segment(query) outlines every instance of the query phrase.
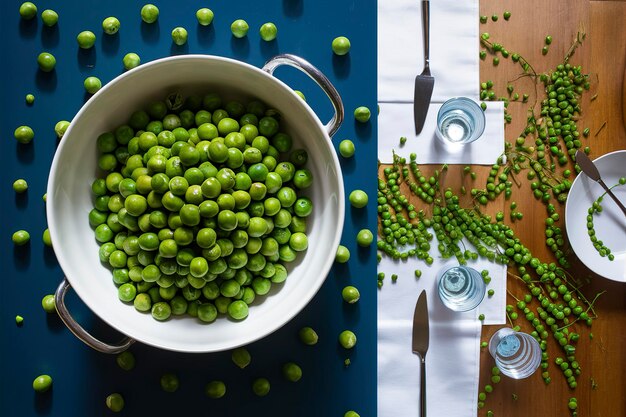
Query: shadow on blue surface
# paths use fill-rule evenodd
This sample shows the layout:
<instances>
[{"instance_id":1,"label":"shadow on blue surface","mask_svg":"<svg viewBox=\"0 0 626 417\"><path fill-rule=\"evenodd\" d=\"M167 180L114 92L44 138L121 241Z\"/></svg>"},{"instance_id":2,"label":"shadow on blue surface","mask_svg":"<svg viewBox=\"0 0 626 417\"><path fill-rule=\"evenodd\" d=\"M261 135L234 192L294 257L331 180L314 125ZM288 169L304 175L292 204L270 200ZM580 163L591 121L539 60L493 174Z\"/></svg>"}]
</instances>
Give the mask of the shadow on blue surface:
<instances>
[{"instance_id":1,"label":"shadow on blue surface","mask_svg":"<svg viewBox=\"0 0 626 417\"><path fill-rule=\"evenodd\" d=\"M79 69L84 69L85 67L90 68L95 67L97 54L96 49L92 47L88 49L78 48L77 53L77 61L79 65Z\"/></svg>"},{"instance_id":2,"label":"shadow on blue surface","mask_svg":"<svg viewBox=\"0 0 626 417\"><path fill-rule=\"evenodd\" d=\"M149 24L143 21L141 23L141 36L143 41L148 44L157 44L160 36L160 27L158 22L153 23Z\"/></svg>"},{"instance_id":3,"label":"shadow on blue surface","mask_svg":"<svg viewBox=\"0 0 626 417\"><path fill-rule=\"evenodd\" d=\"M178 45L174 43L172 43L170 47L170 55L183 55L188 53L189 51L189 47L188 43L186 43L182 45Z\"/></svg>"},{"instance_id":4,"label":"shadow on blue surface","mask_svg":"<svg viewBox=\"0 0 626 417\"><path fill-rule=\"evenodd\" d=\"M235 58L242 60L244 60L249 57L250 51L250 44L249 40L247 36L243 38L237 38L233 36L231 38L231 48L233 52Z\"/></svg>"},{"instance_id":5,"label":"shadow on blue surface","mask_svg":"<svg viewBox=\"0 0 626 417\"><path fill-rule=\"evenodd\" d=\"M50 415L52 408L53 400L54 396L53 395L54 387L52 386L48 392L42 393L33 392L33 403L35 411L39 415Z\"/></svg>"},{"instance_id":6,"label":"shadow on blue surface","mask_svg":"<svg viewBox=\"0 0 626 417\"><path fill-rule=\"evenodd\" d=\"M35 37L37 33L38 25L38 21L37 17L29 20L19 19L19 29L20 37L27 39L31 39Z\"/></svg>"},{"instance_id":7,"label":"shadow on blue surface","mask_svg":"<svg viewBox=\"0 0 626 417\"><path fill-rule=\"evenodd\" d=\"M198 24L197 27L197 40L199 45L203 47L211 47L215 41L215 30L213 25L205 26Z\"/></svg>"},{"instance_id":8,"label":"shadow on blue surface","mask_svg":"<svg viewBox=\"0 0 626 417\"><path fill-rule=\"evenodd\" d=\"M354 121L354 128L356 133L358 137L366 139L371 137L372 133L372 127L371 122L362 123L355 120ZM371 111L375 111L377 109L370 109Z\"/></svg>"},{"instance_id":9,"label":"shadow on blue surface","mask_svg":"<svg viewBox=\"0 0 626 417\"><path fill-rule=\"evenodd\" d=\"M15 204L18 209L22 211L26 209L28 202L29 197L28 192L24 192L26 193L16 193L15 196Z\"/></svg>"},{"instance_id":10,"label":"shadow on blue surface","mask_svg":"<svg viewBox=\"0 0 626 417\"><path fill-rule=\"evenodd\" d=\"M356 160L354 157L346 158L340 157L340 162L343 175L344 174L351 174L355 171L356 167Z\"/></svg>"},{"instance_id":11,"label":"shadow on blue surface","mask_svg":"<svg viewBox=\"0 0 626 417\"><path fill-rule=\"evenodd\" d=\"M41 32L41 41L42 45L46 48L52 48L56 47L59 43L60 38L58 24L51 27L44 25L43 24L43 28Z\"/></svg>"},{"instance_id":12,"label":"shadow on blue surface","mask_svg":"<svg viewBox=\"0 0 626 417\"><path fill-rule=\"evenodd\" d=\"M339 79L346 79L350 75L351 61L350 54L345 54L347 55L340 56L333 54L332 58L334 75Z\"/></svg>"},{"instance_id":13,"label":"shadow on blue surface","mask_svg":"<svg viewBox=\"0 0 626 417\"><path fill-rule=\"evenodd\" d=\"M101 45L103 53L108 56L114 56L118 53L120 45L120 37L119 32L112 35L101 35Z\"/></svg>"},{"instance_id":14,"label":"shadow on blue surface","mask_svg":"<svg viewBox=\"0 0 626 417\"><path fill-rule=\"evenodd\" d=\"M275 56L279 54L279 49L278 40L273 40L269 42L265 41L261 39L259 43L261 54L266 61Z\"/></svg>"},{"instance_id":15,"label":"shadow on blue surface","mask_svg":"<svg viewBox=\"0 0 626 417\"><path fill-rule=\"evenodd\" d=\"M35 76L35 82L38 89L42 91L51 92L56 90L57 85L57 74L55 69L49 72L45 72L38 69Z\"/></svg>"},{"instance_id":16,"label":"shadow on blue surface","mask_svg":"<svg viewBox=\"0 0 626 417\"><path fill-rule=\"evenodd\" d=\"M14 246L13 251L13 257L15 266L17 271L23 271L27 269L30 263L31 255L31 246L30 242L22 246Z\"/></svg>"},{"instance_id":17,"label":"shadow on blue surface","mask_svg":"<svg viewBox=\"0 0 626 417\"><path fill-rule=\"evenodd\" d=\"M294 18L300 17L303 13L303 0L283 0L283 11L286 16Z\"/></svg>"}]
</instances>

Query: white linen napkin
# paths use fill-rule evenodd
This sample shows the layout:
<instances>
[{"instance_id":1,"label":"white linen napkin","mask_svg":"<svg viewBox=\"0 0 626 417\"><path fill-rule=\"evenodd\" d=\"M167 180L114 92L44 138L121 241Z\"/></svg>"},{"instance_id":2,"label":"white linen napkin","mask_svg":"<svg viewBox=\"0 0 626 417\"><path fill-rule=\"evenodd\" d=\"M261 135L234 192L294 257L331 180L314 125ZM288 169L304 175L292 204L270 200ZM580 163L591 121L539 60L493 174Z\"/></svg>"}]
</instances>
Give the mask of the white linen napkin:
<instances>
[{"instance_id":1,"label":"white linen napkin","mask_svg":"<svg viewBox=\"0 0 626 417\"><path fill-rule=\"evenodd\" d=\"M386 0L378 2L378 87L379 115L378 124L379 132L378 151L380 162L392 163L390 143L395 148L402 135L408 139L403 149L407 153L416 152L418 163L451 163L492 165L504 149L504 108L502 103L489 103L487 114L487 127L484 134L472 144L463 146L463 152L456 152L452 155L440 146L434 134L436 115L441 104L450 97L463 96L479 101L479 21L478 0L430 0L430 63L431 73L435 79L434 89L425 126L419 135L415 135L413 117L413 94L415 77L423 70L423 37L421 21L421 2L413 0Z\"/></svg>"},{"instance_id":2,"label":"white linen napkin","mask_svg":"<svg viewBox=\"0 0 626 417\"><path fill-rule=\"evenodd\" d=\"M428 267L422 262L409 261L405 262L382 258L378 270L387 274L383 285L378 294L378 417L418 416L419 368L419 358L411 352L412 330L412 319L417 299L423 288L427 293L430 327L430 345L426 356L427 392L427 415L453 417L465 417L476 416L479 374L481 322L478 318L479 312L485 315L485 324L504 323L506 296L506 270L499 265L481 259L467 264L480 272L487 268L492 279L488 287L495 290L493 298L486 295L478 309L466 312L453 312L443 305L437 293L436 280L439 271L455 265L457 260L434 259L434 263ZM422 275L418 280L414 274L415 269L422 269ZM399 276L394 284L390 278L393 273Z\"/></svg>"}]
</instances>

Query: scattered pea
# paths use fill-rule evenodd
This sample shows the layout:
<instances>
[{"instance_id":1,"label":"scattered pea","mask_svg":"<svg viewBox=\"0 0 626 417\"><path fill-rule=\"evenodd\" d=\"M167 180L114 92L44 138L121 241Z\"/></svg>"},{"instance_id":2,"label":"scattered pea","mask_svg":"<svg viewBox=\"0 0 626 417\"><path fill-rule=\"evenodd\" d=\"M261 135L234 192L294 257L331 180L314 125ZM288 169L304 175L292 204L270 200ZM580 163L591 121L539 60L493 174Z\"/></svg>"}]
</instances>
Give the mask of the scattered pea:
<instances>
[{"instance_id":1,"label":"scattered pea","mask_svg":"<svg viewBox=\"0 0 626 417\"><path fill-rule=\"evenodd\" d=\"M136 361L135 357L129 350L122 352L116 356L116 362L118 366L122 369L126 371L130 371L135 367Z\"/></svg>"},{"instance_id":2,"label":"scattered pea","mask_svg":"<svg viewBox=\"0 0 626 417\"><path fill-rule=\"evenodd\" d=\"M182 27L176 27L171 31L171 36L173 41L175 45L181 46L187 43L188 35L188 33L186 29Z\"/></svg>"},{"instance_id":3,"label":"scattered pea","mask_svg":"<svg viewBox=\"0 0 626 417\"><path fill-rule=\"evenodd\" d=\"M41 17L43 22L45 26L50 27L51 27L57 24L59 16L58 15L55 11L50 9L47 9L42 12Z\"/></svg>"},{"instance_id":4,"label":"scattered pea","mask_svg":"<svg viewBox=\"0 0 626 417\"><path fill-rule=\"evenodd\" d=\"M355 346L357 342L357 338L356 336L352 331L348 330L345 330L340 333L339 338L339 342L342 347L346 349L351 349Z\"/></svg>"},{"instance_id":5,"label":"scattered pea","mask_svg":"<svg viewBox=\"0 0 626 417\"><path fill-rule=\"evenodd\" d=\"M38 393L44 393L48 391L52 386L53 381L51 377L46 374L42 374L44 375L40 375L33 380L32 386L34 390Z\"/></svg>"},{"instance_id":6,"label":"scattered pea","mask_svg":"<svg viewBox=\"0 0 626 417\"><path fill-rule=\"evenodd\" d=\"M269 23L265 23L260 27L259 32L262 40L266 41L268 42L273 40L277 37L277 33L278 31L276 26L274 23L268 22Z\"/></svg>"},{"instance_id":7,"label":"scattered pea","mask_svg":"<svg viewBox=\"0 0 626 417\"><path fill-rule=\"evenodd\" d=\"M238 38L242 38L246 36L248 32L249 28L248 24L245 20L241 19L236 19L231 25L231 32L234 37Z\"/></svg>"},{"instance_id":8,"label":"scattered pea","mask_svg":"<svg viewBox=\"0 0 626 417\"><path fill-rule=\"evenodd\" d=\"M296 364L297 363L289 362L283 365L282 370L283 375L287 381L296 382L300 380L302 376L302 371L301 367Z\"/></svg>"},{"instance_id":9,"label":"scattered pea","mask_svg":"<svg viewBox=\"0 0 626 417\"><path fill-rule=\"evenodd\" d=\"M48 247L52 247L52 243L50 235L50 232L48 228L46 228L43 233L42 238L42 240L45 246Z\"/></svg>"},{"instance_id":10,"label":"scattered pea","mask_svg":"<svg viewBox=\"0 0 626 417\"><path fill-rule=\"evenodd\" d=\"M545 38L545 43L546 45L550 45L552 42L552 37L551 35L547 35Z\"/></svg>"},{"instance_id":11,"label":"scattered pea","mask_svg":"<svg viewBox=\"0 0 626 417\"><path fill-rule=\"evenodd\" d=\"M307 326L300 329L299 333L299 337L302 342L307 345L313 345L317 344L318 340L318 335L315 331L315 330L310 327Z\"/></svg>"},{"instance_id":12,"label":"scattered pea","mask_svg":"<svg viewBox=\"0 0 626 417\"><path fill-rule=\"evenodd\" d=\"M208 383L205 388L205 392L208 397L213 399L217 399L221 398L225 395L226 391L226 386L224 382L219 380L215 380Z\"/></svg>"},{"instance_id":13,"label":"scattered pea","mask_svg":"<svg viewBox=\"0 0 626 417\"><path fill-rule=\"evenodd\" d=\"M108 17L103 20L102 25L103 30L105 34L109 35L113 35L117 33L119 31L120 27L120 21L115 17Z\"/></svg>"},{"instance_id":14,"label":"scattered pea","mask_svg":"<svg viewBox=\"0 0 626 417\"><path fill-rule=\"evenodd\" d=\"M348 54L350 50L351 46L351 42L346 36L340 36L333 39L331 46L332 50L335 55L342 56Z\"/></svg>"},{"instance_id":15,"label":"scattered pea","mask_svg":"<svg viewBox=\"0 0 626 417\"><path fill-rule=\"evenodd\" d=\"M355 151L355 147L354 143L350 140L349 139L345 139L340 142L339 147L339 152L341 156L345 158L349 158L353 156Z\"/></svg>"},{"instance_id":16,"label":"scattered pea","mask_svg":"<svg viewBox=\"0 0 626 417\"><path fill-rule=\"evenodd\" d=\"M33 104L35 100L35 96L32 94L27 94L25 97L26 104L31 105Z\"/></svg>"},{"instance_id":17,"label":"scattered pea","mask_svg":"<svg viewBox=\"0 0 626 417\"><path fill-rule=\"evenodd\" d=\"M96 35L93 32L89 31L81 31L77 36L77 41L79 48L84 49L88 49L93 47L95 43L96 39Z\"/></svg>"},{"instance_id":18,"label":"scattered pea","mask_svg":"<svg viewBox=\"0 0 626 417\"><path fill-rule=\"evenodd\" d=\"M364 123L368 122L371 116L371 112L370 112L369 108L368 108L364 106L358 106L354 111L354 115L355 119L359 122Z\"/></svg>"},{"instance_id":19,"label":"scattered pea","mask_svg":"<svg viewBox=\"0 0 626 417\"><path fill-rule=\"evenodd\" d=\"M348 248L342 245L339 245L336 252L335 261L339 263L347 263L350 258L350 252Z\"/></svg>"},{"instance_id":20,"label":"scattered pea","mask_svg":"<svg viewBox=\"0 0 626 417\"><path fill-rule=\"evenodd\" d=\"M61 139L64 135L67 129L69 128L70 122L65 120L62 120L56 123L54 128L57 138Z\"/></svg>"},{"instance_id":21,"label":"scattered pea","mask_svg":"<svg viewBox=\"0 0 626 417\"><path fill-rule=\"evenodd\" d=\"M497 14L493 14L491 17L492 21L496 22L498 20L498 16Z\"/></svg>"},{"instance_id":22,"label":"scattered pea","mask_svg":"<svg viewBox=\"0 0 626 417\"><path fill-rule=\"evenodd\" d=\"M15 319L16 325L20 326L22 325L24 320L22 316L18 315L16 315Z\"/></svg>"},{"instance_id":23,"label":"scattered pea","mask_svg":"<svg viewBox=\"0 0 626 417\"><path fill-rule=\"evenodd\" d=\"M130 70L140 65L141 61L139 55L135 53L131 52L132 53L127 53L123 58L122 63L123 61L123 65L126 70Z\"/></svg>"},{"instance_id":24,"label":"scattered pea","mask_svg":"<svg viewBox=\"0 0 626 417\"><path fill-rule=\"evenodd\" d=\"M141 9L140 13L142 21L148 24L155 23L158 19L159 15L159 11L158 7L153 4L145 4Z\"/></svg>"},{"instance_id":25,"label":"scattered pea","mask_svg":"<svg viewBox=\"0 0 626 417\"><path fill-rule=\"evenodd\" d=\"M356 208L362 208L366 206L368 202L368 194L361 190L354 190L350 193L349 198L349 200L352 206Z\"/></svg>"},{"instance_id":26,"label":"scattered pea","mask_svg":"<svg viewBox=\"0 0 626 417\"><path fill-rule=\"evenodd\" d=\"M91 77L87 77L84 81L84 87L88 94L94 94L98 91L99 91L102 86L100 79L94 76L89 76Z\"/></svg>"},{"instance_id":27,"label":"scattered pea","mask_svg":"<svg viewBox=\"0 0 626 417\"><path fill-rule=\"evenodd\" d=\"M342 292L342 296L343 300L347 303L352 304L356 303L360 298L360 293L358 289L356 287L352 286L347 286L343 288Z\"/></svg>"},{"instance_id":28,"label":"scattered pea","mask_svg":"<svg viewBox=\"0 0 626 417\"><path fill-rule=\"evenodd\" d=\"M270 383L268 379L264 378L258 378L253 381L252 388L254 394L260 397L266 396L269 393L270 389Z\"/></svg>"},{"instance_id":29,"label":"scattered pea","mask_svg":"<svg viewBox=\"0 0 626 417\"><path fill-rule=\"evenodd\" d=\"M23 3L22 3L19 9L19 13L22 19L29 20L34 18L37 14L37 8L35 4L31 2L25 2Z\"/></svg>"},{"instance_id":30,"label":"scattered pea","mask_svg":"<svg viewBox=\"0 0 626 417\"><path fill-rule=\"evenodd\" d=\"M18 179L14 181L13 186L14 191L19 194L26 192L28 188L28 185L25 179Z\"/></svg>"},{"instance_id":31,"label":"scattered pea","mask_svg":"<svg viewBox=\"0 0 626 417\"><path fill-rule=\"evenodd\" d=\"M480 19L480 23L484 24L487 23L488 19L489 18L485 15L481 15L479 19Z\"/></svg>"},{"instance_id":32,"label":"scattered pea","mask_svg":"<svg viewBox=\"0 0 626 417\"><path fill-rule=\"evenodd\" d=\"M200 25L203 26L207 26L211 24L214 18L214 14L212 10L208 8L202 8L198 10L197 9L196 16L197 20Z\"/></svg>"},{"instance_id":33,"label":"scattered pea","mask_svg":"<svg viewBox=\"0 0 626 417\"><path fill-rule=\"evenodd\" d=\"M37 62L40 70L44 72L50 72L55 69L56 63L56 59L51 53L43 52L38 55Z\"/></svg>"},{"instance_id":34,"label":"scattered pea","mask_svg":"<svg viewBox=\"0 0 626 417\"><path fill-rule=\"evenodd\" d=\"M544 46L542 49L542 55L546 55L548 53L549 49L549 47L548 46Z\"/></svg>"},{"instance_id":35,"label":"scattered pea","mask_svg":"<svg viewBox=\"0 0 626 417\"><path fill-rule=\"evenodd\" d=\"M121 412L124 407L125 403L124 399L120 393L113 393L106 397L105 403L106 405L111 411L116 412Z\"/></svg>"},{"instance_id":36,"label":"scattered pea","mask_svg":"<svg viewBox=\"0 0 626 417\"><path fill-rule=\"evenodd\" d=\"M244 347L239 347L241 348L234 349L231 354L231 359L241 370L248 366L251 362L251 356L248 350Z\"/></svg>"},{"instance_id":37,"label":"scattered pea","mask_svg":"<svg viewBox=\"0 0 626 417\"><path fill-rule=\"evenodd\" d=\"M350 410L344 414L344 417L360 417L360 415L354 411Z\"/></svg>"},{"instance_id":38,"label":"scattered pea","mask_svg":"<svg viewBox=\"0 0 626 417\"><path fill-rule=\"evenodd\" d=\"M508 21L509 20L511 16L511 12L509 11L505 11L503 14L503 18Z\"/></svg>"},{"instance_id":39,"label":"scattered pea","mask_svg":"<svg viewBox=\"0 0 626 417\"><path fill-rule=\"evenodd\" d=\"M174 392L178 390L179 386L179 379L175 374L171 373L166 373L162 375L160 381L161 387L164 391L169 392Z\"/></svg>"},{"instance_id":40,"label":"scattered pea","mask_svg":"<svg viewBox=\"0 0 626 417\"><path fill-rule=\"evenodd\" d=\"M358 232L356 240L357 240L357 244L362 247L369 247L373 241L373 235L371 231L367 229L363 229Z\"/></svg>"},{"instance_id":41,"label":"scattered pea","mask_svg":"<svg viewBox=\"0 0 626 417\"><path fill-rule=\"evenodd\" d=\"M27 231L23 230L19 230L15 232L14 232L12 236L12 240L15 245L18 246L22 246L27 244L30 240L30 235Z\"/></svg>"}]
</instances>

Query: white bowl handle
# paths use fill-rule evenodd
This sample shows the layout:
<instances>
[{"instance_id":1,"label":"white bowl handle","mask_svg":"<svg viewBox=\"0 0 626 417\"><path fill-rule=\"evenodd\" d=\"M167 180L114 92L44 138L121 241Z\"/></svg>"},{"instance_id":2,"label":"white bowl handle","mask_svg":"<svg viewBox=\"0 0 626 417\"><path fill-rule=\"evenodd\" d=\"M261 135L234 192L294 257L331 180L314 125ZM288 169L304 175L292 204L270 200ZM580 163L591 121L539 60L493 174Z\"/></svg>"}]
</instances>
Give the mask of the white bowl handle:
<instances>
[{"instance_id":1,"label":"white bowl handle","mask_svg":"<svg viewBox=\"0 0 626 417\"><path fill-rule=\"evenodd\" d=\"M290 54L281 54L272 58L264 65L262 69L272 75L275 69L283 65L287 65L299 69L310 77L323 90L330 100L335 112L331 120L325 126L329 136L333 136L339 128L344 119L344 107L340 96L337 90L323 73L307 61L297 56Z\"/></svg>"},{"instance_id":2,"label":"white bowl handle","mask_svg":"<svg viewBox=\"0 0 626 417\"><path fill-rule=\"evenodd\" d=\"M136 340L127 337L123 338L117 345L111 345L97 339L86 331L81 325L76 322L69 312L65 304L65 295L71 286L65 277L55 292L55 306L59 316L64 323L73 334L80 340L90 347L102 353L114 354L122 352L128 349Z\"/></svg>"}]
</instances>

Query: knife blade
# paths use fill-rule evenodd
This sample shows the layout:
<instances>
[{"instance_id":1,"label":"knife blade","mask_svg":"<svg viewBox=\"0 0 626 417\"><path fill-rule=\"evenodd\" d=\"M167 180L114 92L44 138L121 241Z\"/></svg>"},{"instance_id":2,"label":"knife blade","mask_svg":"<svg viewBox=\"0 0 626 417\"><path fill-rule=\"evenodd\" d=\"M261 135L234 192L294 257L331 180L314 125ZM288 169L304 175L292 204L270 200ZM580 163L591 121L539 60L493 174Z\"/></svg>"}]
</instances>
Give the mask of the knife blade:
<instances>
[{"instance_id":1,"label":"knife blade","mask_svg":"<svg viewBox=\"0 0 626 417\"><path fill-rule=\"evenodd\" d=\"M422 21L423 33L424 55L424 67L422 73L416 76L415 80L414 95L414 117L415 131L417 136L422 131L430 103L434 86L434 78L430 75L429 60L429 0L422 0Z\"/></svg>"},{"instance_id":2,"label":"knife blade","mask_svg":"<svg viewBox=\"0 0 626 417\"><path fill-rule=\"evenodd\" d=\"M622 202L618 199L607 185L603 181L599 172L593 161L580 149L576 151L575 158L576 162L582 170L588 177L602 186L612 199L613 199L623 212L626 216L626 208Z\"/></svg>"},{"instance_id":3,"label":"knife blade","mask_svg":"<svg viewBox=\"0 0 626 417\"><path fill-rule=\"evenodd\" d=\"M427 299L425 290L422 290L416 304L413 320L412 347L412 351L420 357L420 417L426 417L426 384L425 361L426 354L429 346L429 323Z\"/></svg>"}]
</instances>

